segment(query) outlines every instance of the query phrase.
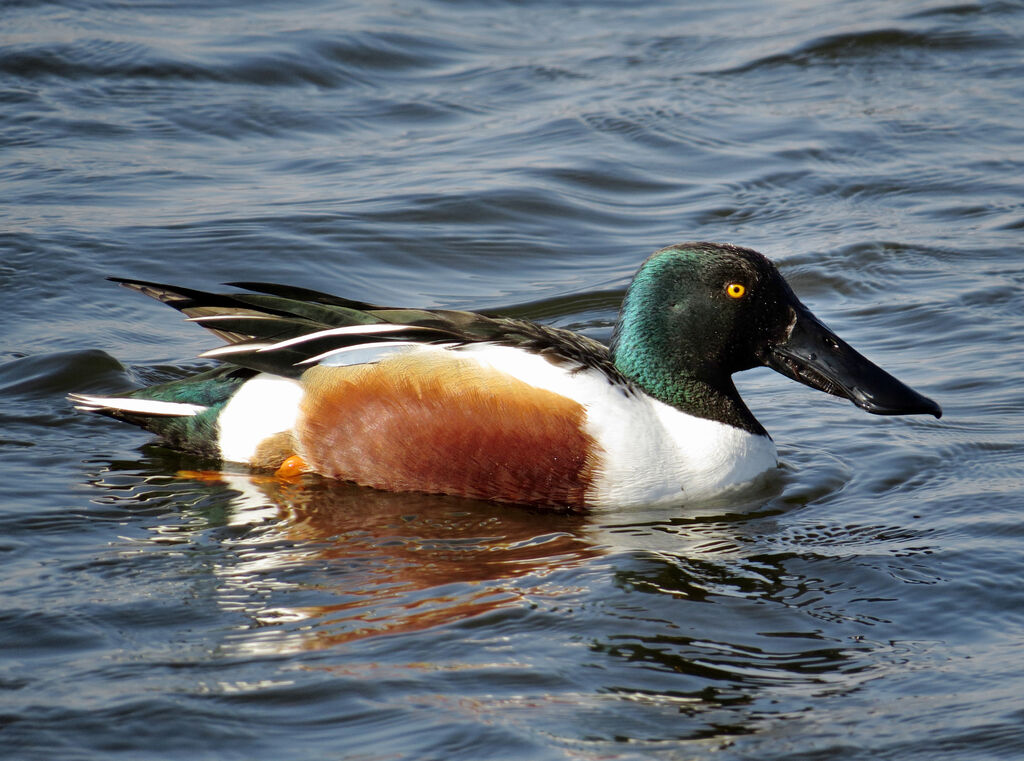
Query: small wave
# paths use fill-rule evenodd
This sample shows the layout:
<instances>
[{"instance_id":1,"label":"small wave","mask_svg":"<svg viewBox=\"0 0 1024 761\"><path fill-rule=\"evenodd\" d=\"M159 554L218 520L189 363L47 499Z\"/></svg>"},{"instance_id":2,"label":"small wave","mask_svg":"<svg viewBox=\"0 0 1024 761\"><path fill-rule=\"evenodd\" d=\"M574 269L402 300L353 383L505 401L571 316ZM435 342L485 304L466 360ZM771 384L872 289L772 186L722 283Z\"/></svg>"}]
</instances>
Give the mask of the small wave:
<instances>
[{"instance_id":1,"label":"small wave","mask_svg":"<svg viewBox=\"0 0 1024 761\"><path fill-rule=\"evenodd\" d=\"M0 58L0 74L27 80L54 78L80 81L101 78L116 80L181 80L267 86L288 86L310 84L326 89L334 89L353 84L368 84L368 74L414 71L418 74L450 63L458 50L453 46L431 38L409 34L363 32L336 39L304 32L295 34L218 40L214 46L197 41L174 52L156 46L98 38L83 38L70 43L31 44L9 47ZM217 52L230 49L230 55Z\"/></svg>"},{"instance_id":2,"label":"small wave","mask_svg":"<svg viewBox=\"0 0 1024 761\"><path fill-rule=\"evenodd\" d=\"M786 66L837 65L901 55L917 51L967 52L1016 45L1010 34L993 32L988 34L957 29L936 29L921 31L897 28L883 28L827 35L805 42L785 52L764 56L716 73L727 74L742 74L762 69Z\"/></svg>"},{"instance_id":3,"label":"small wave","mask_svg":"<svg viewBox=\"0 0 1024 761\"><path fill-rule=\"evenodd\" d=\"M125 368L113 357L103 351L93 350L82 350L50 353L18 358L0 365L0 390L5 396L16 395L27 396L52 395L103 387L109 388L117 385L128 386L124 374Z\"/></svg>"}]
</instances>

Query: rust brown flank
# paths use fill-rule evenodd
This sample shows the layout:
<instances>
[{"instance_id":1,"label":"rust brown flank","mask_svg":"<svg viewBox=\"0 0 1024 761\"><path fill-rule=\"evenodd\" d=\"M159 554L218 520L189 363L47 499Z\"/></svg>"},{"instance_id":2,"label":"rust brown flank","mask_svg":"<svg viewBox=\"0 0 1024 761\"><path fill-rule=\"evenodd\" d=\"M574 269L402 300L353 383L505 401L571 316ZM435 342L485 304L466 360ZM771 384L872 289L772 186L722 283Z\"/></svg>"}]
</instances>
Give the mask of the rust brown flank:
<instances>
[{"instance_id":1,"label":"rust brown flank","mask_svg":"<svg viewBox=\"0 0 1024 761\"><path fill-rule=\"evenodd\" d=\"M408 354L372 364L343 367L314 367L302 376L307 391L296 430L297 450L312 470L328 476L390 491L420 491L508 502L549 506L584 507L595 468L597 445L582 428L586 413L581 404L450 353Z\"/></svg>"}]
</instances>

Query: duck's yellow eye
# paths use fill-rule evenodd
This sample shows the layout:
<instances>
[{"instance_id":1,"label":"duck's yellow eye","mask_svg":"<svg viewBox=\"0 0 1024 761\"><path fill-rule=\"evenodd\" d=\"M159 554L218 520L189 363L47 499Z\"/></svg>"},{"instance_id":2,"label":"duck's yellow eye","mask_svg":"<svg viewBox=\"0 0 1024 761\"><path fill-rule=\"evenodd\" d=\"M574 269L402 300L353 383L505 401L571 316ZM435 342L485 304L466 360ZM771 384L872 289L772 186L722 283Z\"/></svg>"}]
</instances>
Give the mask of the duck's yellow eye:
<instances>
[{"instance_id":1,"label":"duck's yellow eye","mask_svg":"<svg viewBox=\"0 0 1024 761\"><path fill-rule=\"evenodd\" d=\"M726 292L729 297L735 299L742 298L746 292L746 287L740 283L734 282L726 285Z\"/></svg>"}]
</instances>

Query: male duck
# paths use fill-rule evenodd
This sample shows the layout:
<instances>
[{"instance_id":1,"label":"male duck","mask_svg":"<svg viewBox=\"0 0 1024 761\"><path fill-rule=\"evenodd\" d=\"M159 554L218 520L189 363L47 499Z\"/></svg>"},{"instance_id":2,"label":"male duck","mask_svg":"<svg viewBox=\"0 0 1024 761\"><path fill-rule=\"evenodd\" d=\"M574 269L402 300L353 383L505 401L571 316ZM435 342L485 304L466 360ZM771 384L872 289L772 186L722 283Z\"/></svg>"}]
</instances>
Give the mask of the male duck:
<instances>
[{"instance_id":1,"label":"male duck","mask_svg":"<svg viewBox=\"0 0 1024 761\"><path fill-rule=\"evenodd\" d=\"M574 508L635 505L700 499L753 480L777 465L775 445L737 393L731 374L761 365L878 414L942 414L939 406L872 364L829 330L801 303L769 259L750 249L702 242L669 246L647 258L627 291L610 348L579 334L516 319L458 311L385 308L303 289L253 282L230 284L249 292L215 294L135 280L116 280L175 308L228 343L203 354L225 365L192 377L111 397L72 395L77 406L144 426L181 449L286 475L309 471L386 490L430 492L507 502Z\"/></svg>"}]
</instances>

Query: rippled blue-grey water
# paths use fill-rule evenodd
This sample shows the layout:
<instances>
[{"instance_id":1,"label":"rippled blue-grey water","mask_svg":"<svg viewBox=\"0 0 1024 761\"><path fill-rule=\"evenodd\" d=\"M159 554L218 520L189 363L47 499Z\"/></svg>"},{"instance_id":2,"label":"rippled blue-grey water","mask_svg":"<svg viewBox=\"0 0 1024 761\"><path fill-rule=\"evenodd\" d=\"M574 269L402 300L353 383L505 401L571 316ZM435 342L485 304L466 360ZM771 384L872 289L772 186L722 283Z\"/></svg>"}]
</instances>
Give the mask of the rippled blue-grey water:
<instances>
[{"instance_id":1,"label":"rippled blue-grey water","mask_svg":"<svg viewBox=\"0 0 1024 761\"><path fill-rule=\"evenodd\" d=\"M21 759L866 759L1019 759L1024 752L1024 8L1005 1L626 3L447 1L368 3L7 2L0 11L0 469L0 756ZM110 391L185 374L216 341L172 311L109 284L108 274L206 287L229 280L276 280L380 303L500 309L607 339L628 276L655 247L695 238L752 246L775 258L806 304L861 351L944 406L944 418L879 418L763 370L738 378L744 397L778 442L785 467L766 490L709 506L573 516L414 495L390 495L312 479L294 485L237 474L189 476L210 466L153 445L144 432L69 409L68 391Z\"/></svg>"}]
</instances>

